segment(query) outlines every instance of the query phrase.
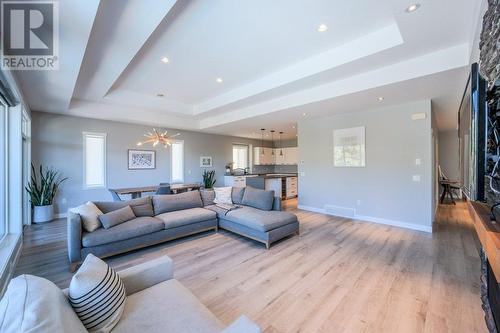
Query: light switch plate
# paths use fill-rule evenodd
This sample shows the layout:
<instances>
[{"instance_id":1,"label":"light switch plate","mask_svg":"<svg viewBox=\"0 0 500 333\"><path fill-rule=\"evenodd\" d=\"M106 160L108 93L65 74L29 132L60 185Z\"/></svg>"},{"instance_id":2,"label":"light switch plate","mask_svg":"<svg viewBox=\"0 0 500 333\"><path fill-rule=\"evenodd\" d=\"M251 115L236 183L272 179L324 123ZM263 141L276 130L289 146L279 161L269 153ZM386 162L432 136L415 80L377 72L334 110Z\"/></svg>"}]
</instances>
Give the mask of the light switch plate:
<instances>
[{"instance_id":1,"label":"light switch plate","mask_svg":"<svg viewBox=\"0 0 500 333\"><path fill-rule=\"evenodd\" d=\"M421 165L421 160L422 159L418 158L415 160L415 164L417 165Z\"/></svg>"},{"instance_id":2,"label":"light switch plate","mask_svg":"<svg viewBox=\"0 0 500 333\"><path fill-rule=\"evenodd\" d=\"M301 177L304 177L305 176L305 172L300 172Z\"/></svg>"},{"instance_id":3,"label":"light switch plate","mask_svg":"<svg viewBox=\"0 0 500 333\"><path fill-rule=\"evenodd\" d=\"M420 182L421 180L421 179L420 175L413 175L412 178L413 181L416 182Z\"/></svg>"},{"instance_id":4,"label":"light switch plate","mask_svg":"<svg viewBox=\"0 0 500 333\"><path fill-rule=\"evenodd\" d=\"M415 113L411 115L411 119L414 120L419 120L426 119L426 113Z\"/></svg>"}]
</instances>

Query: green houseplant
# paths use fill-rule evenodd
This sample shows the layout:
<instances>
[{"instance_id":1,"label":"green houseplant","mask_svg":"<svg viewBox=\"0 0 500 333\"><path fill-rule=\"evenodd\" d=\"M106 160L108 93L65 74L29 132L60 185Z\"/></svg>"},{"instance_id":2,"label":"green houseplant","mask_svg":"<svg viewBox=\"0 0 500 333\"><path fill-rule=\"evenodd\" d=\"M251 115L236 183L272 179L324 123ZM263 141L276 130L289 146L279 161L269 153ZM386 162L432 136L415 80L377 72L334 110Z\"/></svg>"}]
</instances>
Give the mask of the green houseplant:
<instances>
[{"instance_id":1,"label":"green houseplant","mask_svg":"<svg viewBox=\"0 0 500 333\"><path fill-rule=\"evenodd\" d=\"M68 178L61 178L60 173L52 168L45 168L45 170L41 164L38 170L38 176L33 163L31 167L32 169L31 179L26 188L26 190L30 196L30 200L33 208L33 222L38 223L47 222L53 220L54 216L53 201L62 182L63 182Z\"/></svg>"},{"instance_id":2,"label":"green houseplant","mask_svg":"<svg viewBox=\"0 0 500 333\"><path fill-rule=\"evenodd\" d=\"M216 183L215 174L215 170L209 170L211 171L205 170L203 173L203 181L205 189L212 189L215 183Z\"/></svg>"}]
</instances>

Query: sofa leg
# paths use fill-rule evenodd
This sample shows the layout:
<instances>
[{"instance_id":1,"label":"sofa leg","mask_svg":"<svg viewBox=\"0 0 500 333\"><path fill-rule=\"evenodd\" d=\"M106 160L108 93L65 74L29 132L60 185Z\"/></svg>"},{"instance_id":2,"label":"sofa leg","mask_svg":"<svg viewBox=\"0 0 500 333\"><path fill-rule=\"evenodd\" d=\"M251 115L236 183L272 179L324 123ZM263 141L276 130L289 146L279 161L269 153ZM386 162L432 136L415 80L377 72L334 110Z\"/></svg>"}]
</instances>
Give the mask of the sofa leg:
<instances>
[{"instance_id":1,"label":"sofa leg","mask_svg":"<svg viewBox=\"0 0 500 333\"><path fill-rule=\"evenodd\" d=\"M77 269L77 268L79 265L79 263L71 263L70 266L70 272L74 273Z\"/></svg>"},{"instance_id":2,"label":"sofa leg","mask_svg":"<svg viewBox=\"0 0 500 333\"><path fill-rule=\"evenodd\" d=\"M216 225L215 228L215 233L218 233L219 227L218 229L218 225Z\"/></svg>"},{"instance_id":3,"label":"sofa leg","mask_svg":"<svg viewBox=\"0 0 500 333\"><path fill-rule=\"evenodd\" d=\"M270 242L266 242L265 245L266 245L266 249L269 250L270 248Z\"/></svg>"}]
</instances>

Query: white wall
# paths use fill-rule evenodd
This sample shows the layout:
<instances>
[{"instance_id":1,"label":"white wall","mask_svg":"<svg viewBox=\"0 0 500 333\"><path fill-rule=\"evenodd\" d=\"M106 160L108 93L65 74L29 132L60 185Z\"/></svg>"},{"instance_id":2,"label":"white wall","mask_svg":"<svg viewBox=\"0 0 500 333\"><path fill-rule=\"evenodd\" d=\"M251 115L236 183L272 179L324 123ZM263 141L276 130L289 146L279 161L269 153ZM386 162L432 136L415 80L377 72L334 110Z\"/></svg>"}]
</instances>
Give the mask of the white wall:
<instances>
[{"instance_id":1,"label":"white wall","mask_svg":"<svg viewBox=\"0 0 500 333\"><path fill-rule=\"evenodd\" d=\"M439 131L439 163L443 172L449 179L454 180L460 180L459 161L459 143L458 134L457 130L450 130L448 131Z\"/></svg>"},{"instance_id":2,"label":"white wall","mask_svg":"<svg viewBox=\"0 0 500 333\"><path fill-rule=\"evenodd\" d=\"M382 223L398 225L420 230L431 231L433 216L433 185L431 111L431 102L427 100L361 112L336 115L323 118L304 120L299 123L299 203L299 207L322 212L326 205L332 205L345 215L352 215L357 218ZM366 125L366 168L337 168L333 166L333 130ZM411 120L411 114L424 112L427 118L421 120ZM421 181L417 182L412 180L412 175L420 175ZM421 159L421 165L416 165L416 158Z\"/></svg>"}]
</instances>

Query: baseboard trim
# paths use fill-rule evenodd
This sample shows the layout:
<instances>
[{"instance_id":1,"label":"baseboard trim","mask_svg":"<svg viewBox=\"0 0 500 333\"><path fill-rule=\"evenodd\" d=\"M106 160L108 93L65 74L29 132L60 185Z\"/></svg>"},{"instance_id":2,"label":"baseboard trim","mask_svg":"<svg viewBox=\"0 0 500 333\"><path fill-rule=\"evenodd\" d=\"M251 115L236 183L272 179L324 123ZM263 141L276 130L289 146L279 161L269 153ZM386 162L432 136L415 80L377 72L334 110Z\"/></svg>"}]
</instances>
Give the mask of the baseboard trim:
<instances>
[{"instance_id":1,"label":"baseboard trim","mask_svg":"<svg viewBox=\"0 0 500 333\"><path fill-rule=\"evenodd\" d=\"M432 226L427 226L421 225L405 222L381 218L362 215L355 214L355 217L349 216L334 215L325 211L325 209L310 206L302 205L298 205L298 209L309 211L322 214L340 217L362 221L398 227L425 232L432 233Z\"/></svg>"},{"instance_id":2,"label":"baseboard trim","mask_svg":"<svg viewBox=\"0 0 500 333\"><path fill-rule=\"evenodd\" d=\"M66 218L67 218L67 213L58 213L60 214L55 214L54 217L55 219Z\"/></svg>"}]
</instances>

